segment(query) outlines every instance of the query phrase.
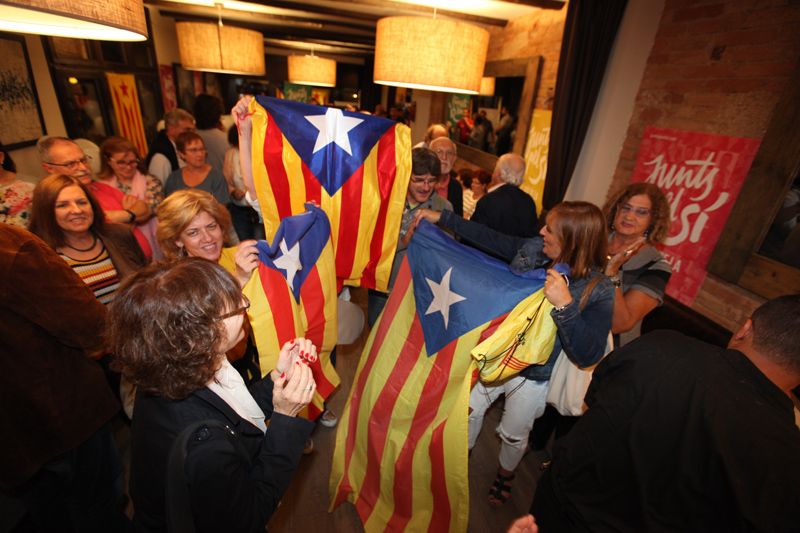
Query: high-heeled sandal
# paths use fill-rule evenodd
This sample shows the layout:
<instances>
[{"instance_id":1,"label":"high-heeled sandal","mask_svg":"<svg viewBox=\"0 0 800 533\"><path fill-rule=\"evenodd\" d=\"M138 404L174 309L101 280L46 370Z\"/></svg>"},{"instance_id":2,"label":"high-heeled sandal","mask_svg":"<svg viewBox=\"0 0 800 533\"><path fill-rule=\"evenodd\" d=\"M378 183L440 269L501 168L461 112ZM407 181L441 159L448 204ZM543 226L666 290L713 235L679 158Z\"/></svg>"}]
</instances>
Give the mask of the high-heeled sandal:
<instances>
[{"instance_id":1,"label":"high-heeled sandal","mask_svg":"<svg viewBox=\"0 0 800 533\"><path fill-rule=\"evenodd\" d=\"M496 507L502 506L510 497L512 488L511 483L515 478L515 473L508 476L503 475L498 472L492 486L489 491L489 504Z\"/></svg>"}]
</instances>

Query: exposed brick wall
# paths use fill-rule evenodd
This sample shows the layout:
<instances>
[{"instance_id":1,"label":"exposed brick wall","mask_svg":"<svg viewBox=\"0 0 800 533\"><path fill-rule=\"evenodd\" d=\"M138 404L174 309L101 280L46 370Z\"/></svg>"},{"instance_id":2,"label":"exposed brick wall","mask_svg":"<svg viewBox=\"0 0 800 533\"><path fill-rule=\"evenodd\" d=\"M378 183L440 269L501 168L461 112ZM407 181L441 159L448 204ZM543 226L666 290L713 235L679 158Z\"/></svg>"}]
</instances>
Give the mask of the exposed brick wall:
<instances>
[{"instance_id":1,"label":"exposed brick wall","mask_svg":"<svg viewBox=\"0 0 800 533\"><path fill-rule=\"evenodd\" d=\"M644 128L648 125L742 137L762 138L782 92L800 58L800 3L796 0L666 0L663 14L638 93L633 113L608 195L629 183ZM753 307L764 299L709 275L693 307L729 329L734 329Z\"/></svg>"},{"instance_id":2,"label":"exposed brick wall","mask_svg":"<svg viewBox=\"0 0 800 533\"><path fill-rule=\"evenodd\" d=\"M489 27L490 37L487 61L530 57L536 55L542 56L543 60L539 91L536 97L536 108L552 109L552 99L556 82L558 64L563 31L567 8L563 6L561 10L539 9L534 13L509 22L504 28Z\"/></svg>"}]
</instances>

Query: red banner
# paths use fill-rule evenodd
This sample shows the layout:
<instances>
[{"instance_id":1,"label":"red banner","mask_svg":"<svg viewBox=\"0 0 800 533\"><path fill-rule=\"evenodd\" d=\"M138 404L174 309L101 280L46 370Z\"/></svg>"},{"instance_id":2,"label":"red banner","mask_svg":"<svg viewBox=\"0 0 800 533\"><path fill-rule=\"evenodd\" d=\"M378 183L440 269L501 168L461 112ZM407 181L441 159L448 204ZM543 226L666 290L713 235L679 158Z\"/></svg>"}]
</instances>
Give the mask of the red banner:
<instances>
[{"instance_id":1,"label":"red banner","mask_svg":"<svg viewBox=\"0 0 800 533\"><path fill-rule=\"evenodd\" d=\"M658 185L670 201L672 222L669 236L661 249L672 267L673 273L666 290L668 295L687 305L692 304L706 276L706 267L760 144L760 140L652 127L648 127L641 142L632 182L644 181Z\"/></svg>"},{"instance_id":2,"label":"red banner","mask_svg":"<svg viewBox=\"0 0 800 533\"><path fill-rule=\"evenodd\" d=\"M162 93L162 99L165 113L177 108L176 86L175 85L173 67L170 65L159 65L160 81Z\"/></svg>"}]
</instances>

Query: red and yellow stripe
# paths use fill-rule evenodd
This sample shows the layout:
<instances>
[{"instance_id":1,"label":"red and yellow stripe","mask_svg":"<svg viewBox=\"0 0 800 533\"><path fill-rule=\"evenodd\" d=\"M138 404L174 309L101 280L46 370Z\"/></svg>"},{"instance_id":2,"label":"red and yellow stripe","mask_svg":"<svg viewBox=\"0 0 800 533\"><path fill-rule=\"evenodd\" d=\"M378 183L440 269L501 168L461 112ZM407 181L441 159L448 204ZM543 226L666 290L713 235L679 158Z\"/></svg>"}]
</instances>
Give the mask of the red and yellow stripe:
<instances>
[{"instance_id":1,"label":"red and yellow stripe","mask_svg":"<svg viewBox=\"0 0 800 533\"><path fill-rule=\"evenodd\" d=\"M386 290L396 247L411 167L410 155L411 149L409 128L400 124L393 126L380 138L363 163L339 190L332 196L324 189L280 131L277 124L256 100L252 100L250 106L253 128L252 164L256 191L263 215L267 240L272 240L282 219L305 211L304 202L315 201L327 214L331 224L331 236L335 253L336 272L339 283Z\"/></svg>"}]
</instances>

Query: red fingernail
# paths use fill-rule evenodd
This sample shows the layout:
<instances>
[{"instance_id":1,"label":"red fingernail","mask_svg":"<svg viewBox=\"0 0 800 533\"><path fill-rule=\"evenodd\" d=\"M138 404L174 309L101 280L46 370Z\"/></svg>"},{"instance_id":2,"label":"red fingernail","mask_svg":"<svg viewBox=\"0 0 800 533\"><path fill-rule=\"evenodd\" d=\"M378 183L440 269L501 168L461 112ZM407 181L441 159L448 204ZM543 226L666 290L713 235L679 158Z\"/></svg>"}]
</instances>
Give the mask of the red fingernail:
<instances>
[{"instance_id":1,"label":"red fingernail","mask_svg":"<svg viewBox=\"0 0 800 533\"><path fill-rule=\"evenodd\" d=\"M295 364L298 365L301 363L299 361L295 361Z\"/></svg>"},{"instance_id":2,"label":"red fingernail","mask_svg":"<svg viewBox=\"0 0 800 533\"><path fill-rule=\"evenodd\" d=\"M283 373L281 373L280 377L281 379L285 377L285 372Z\"/></svg>"}]
</instances>

